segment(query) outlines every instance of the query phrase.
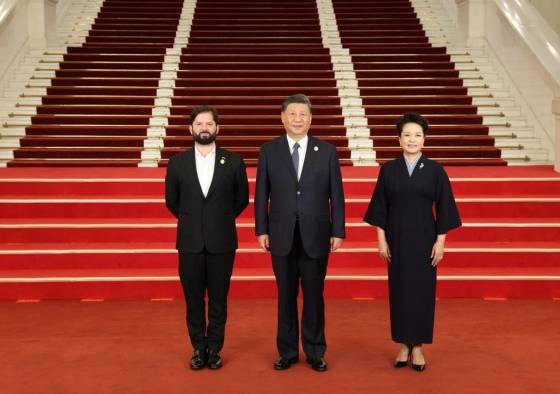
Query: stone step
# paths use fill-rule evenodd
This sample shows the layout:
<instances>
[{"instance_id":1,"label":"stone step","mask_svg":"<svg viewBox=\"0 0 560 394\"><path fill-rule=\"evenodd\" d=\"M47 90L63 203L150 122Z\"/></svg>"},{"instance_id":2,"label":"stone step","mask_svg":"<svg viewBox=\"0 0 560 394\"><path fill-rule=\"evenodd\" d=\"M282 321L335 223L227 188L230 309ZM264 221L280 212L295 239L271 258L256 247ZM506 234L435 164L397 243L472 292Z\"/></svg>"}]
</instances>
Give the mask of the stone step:
<instances>
[{"instance_id":1,"label":"stone step","mask_svg":"<svg viewBox=\"0 0 560 394\"><path fill-rule=\"evenodd\" d=\"M512 161L521 162L519 161L524 161L528 164L529 163L535 164L534 161L544 162L548 162L549 159L547 151L542 149L526 149L522 150L502 150L502 155L501 157L509 162Z\"/></svg>"},{"instance_id":2,"label":"stone step","mask_svg":"<svg viewBox=\"0 0 560 394\"><path fill-rule=\"evenodd\" d=\"M27 83L25 87L30 88L46 88L51 86L51 79L32 79Z\"/></svg>"},{"instance_id":3,"label":"stone step","mask_svg":"<svg viewBox=\"0 0 560 394\"><path fill-rule=\"evenodd\" d=\"M23 91L23 95L27 97L29 96L36 97L41 97L46 95L47 93L46 88L40 88L26 87Z\"/></svg>"},{"instance_id":4,"label":"stone step","mask_svg":"<svg viewBox=\"0 0 560 394\"><path fill-rule=\"evenodd\" d=\"M488 98L480 97L478 98L473 98L473 105L482 106L491 106L502 107L506 108L515 106L517 104L513 98L493 98L495 97Z\"/></svg>"},{"instance_id":5,"label":"stone step","mask_svg":"<svg viewBox=\"0 0 560 394\"><path fill-rule=\"evenodd\" d=\"M469 88L468 91L468 95L474 97L484 97L489 98L487 97L502 98L510 98L511 96L510 92L506 90L493 90L486 88Z\"/></svg>"},{"instance_id":6,"label":"stone step","mask_svg":"<svg viewBox=\"0 0 560 394\"><path fill-rule=\"evenodd\" d=\"M11 137L2 137L0 140L0 149L16 149L20 147L19 140L19 138Z\"/></svg>"},{"instance_id":7,"label":"stone step","mask_svg":"<svg viewBox=\"0 0 560 394\"><path fill-rule=\"evenodd\" d=\"M18 126L14 126L10 127L8 126L4 126L4 121L1 128L0 126L0 136L2 136L2 138L7 137L22 137L26 135L25 128L26 127Z\"/></svg>"},{"instance_id":8,"label":"stone step","mask_svg":"<svg viewBox=\"0 0 560 394\"><path fill-rule=\"evenodd\" d=\"M55 71L51 71L53 70L49 71L34 71L31 76L31 79L51 79L56 77L56 75Z\"/></svg>"},{"instance_id":9,"label":"stone step","mask_svg":"<svg viewBox=\"0 0 560 394\"><path fill-rule=\"evenodd\" d=\"M354 149L373 149L373 141L369 138L353 138L349 139L348 144L349 148Z\"/></svg>"},{"instance_id":10,"label":"stone step","mask_svg":"<svg viewBox=\"0 0 560 394\"><path fill-rule=\"evenodd\" d=\"M0 162L1 160L4 164L7 161L12 160L14 159L13 150L9 148L4 149L0 148Z\"/></svg>"},{"instance_id":11,"label":"stone step","mask_svg":"<svg viewBox=\"0 0 560 394\"><path fill-rule=\"evenodd\" d=\"M536 138L527 137L525 138L497 138L495 146L501 149L516 150L530 150L541 149L542 143L540 139Z\"/></svg>"},{"instance_id":12,"label":"stone step","mask_svg":"<svg viewBox=\"0 0 560 394\"><path fill-rule=\"evenodd\" d=\"M14 127L29 126L31 123L31 117L27 116L16 116L14 117L8 118L3 124L4 127Z\"/></svg>"},{"instance_id":13,"label":"stone step","mask_svg":"<svg viewBox=\"0 0 560 394\"><path fill-rule=\"evenodd\" d=\"M20 107L34 107L42 104L42 97L20 97L17 102L17 106Z\"/></svg>"},{"instance_id":14,"label":"stone step","mask_svg":"<svg viewBox=\"0 0 560 394\"><path fill-rule=\"evenodd\" d=\"M489 115L498 116L502 115L507 118L512 117L517 117L521 116L521 110L518 108L513 108L491 107L478 107L477 113L480 115Z\"/></svg>"},{"instance_id":15,"label":"stone step","mask_svg":"<svg viewBox=\"0 0 560 394\"><path fill-rule=\"evenodd\" d=\"M492 136L505 136L503 135L515 136L515 138L527 138L534 137L535 133L533 128L529 127L521 127L493 126L489 128L489 135Z\"/></svg>"},{"instance_id":16,"label":"stone step","mask_svg":"<svg viewBox=\"0 0 560 394\"><path fill-rule=\"evenodd\" d=\"M32 106L34 107L21 107L14 109L10 112L10 117L23 116L35 116L37 113L36 106Z\"/></svg>"},{"instance_id":17,"label":"stone step","mask_svg":"<svg viewBox=\"0 0 560 394\"><path fill-rule=\"evenodd\" d=\"M459 73L459 77L463 79L483 79L483 76L481 72L476 70L469 70L467 71L460 71Z\"/></svg>"},{"instance_id":18,"label":"stone step","mask_svg":"<svg viewBox=\"0 0 560 394\"><path fill-rule=\"evenodd\" d=\"M491 81L482 79L478 79L468 80L468 79L463 81L463 85L470 88L483 88L496 89L500 90L505 88L503 82L499 80L495 81Z\"/></svg>"}]
</instances>

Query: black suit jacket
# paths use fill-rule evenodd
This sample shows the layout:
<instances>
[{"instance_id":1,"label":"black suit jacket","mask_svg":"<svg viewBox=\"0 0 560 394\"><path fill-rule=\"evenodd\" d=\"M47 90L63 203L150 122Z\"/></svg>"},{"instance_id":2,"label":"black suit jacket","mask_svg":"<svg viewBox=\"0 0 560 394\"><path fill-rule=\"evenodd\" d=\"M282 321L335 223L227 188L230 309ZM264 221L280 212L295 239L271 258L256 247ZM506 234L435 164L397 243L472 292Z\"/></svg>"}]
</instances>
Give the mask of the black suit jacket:
<instances>
[{"instance_id":1,"label":"black suit jacket","mask_svg":"<svg viewBox=\"0 0 560 394\"><path fill-rule=\"evenodd\" d=\"M330 248L330 236L345 238L344 196L340 168L337 153L334 146L311 136L309 138L301 176L299 182L292 162L286 134L262 145L259 156L256 181L255 202L256 235L269 234L271 254L285 257L291 250L295 225L298 220L304 249L309 257L316 258L328 255Z\"/></svg>"},{"instance_id":2,"label":"black suit jacket","mask_svg":"<svg viewBox=\"0 0 560 394\"><path fill-rule=\"evenodd\" d=\"M216 157L213 178L207 196L204 197L197 174L194 148L188 150L171 158L168 165L165 183L166 187L165 197L167 207L173 215L178 218L176 248L180 251L192 253L200 253L205 246L209 253L224 253L235 251L238 247L235 219L246 207L249 201L248 183L245 164L240 156L232 152L216 147Z\"/></svg>"}]
</instances>

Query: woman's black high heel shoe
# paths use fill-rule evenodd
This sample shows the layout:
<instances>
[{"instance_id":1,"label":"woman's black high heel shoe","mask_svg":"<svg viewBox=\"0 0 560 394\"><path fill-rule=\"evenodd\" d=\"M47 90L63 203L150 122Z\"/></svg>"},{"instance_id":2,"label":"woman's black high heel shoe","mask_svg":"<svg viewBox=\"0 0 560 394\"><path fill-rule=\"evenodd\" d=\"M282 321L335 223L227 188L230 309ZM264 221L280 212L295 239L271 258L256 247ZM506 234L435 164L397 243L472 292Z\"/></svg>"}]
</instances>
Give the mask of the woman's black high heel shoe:
<instances>
[{"instance_id":1,"label":"woman's black high heel shoe","mask_svg":"<svg viewBox=\"0 0 560 394\"><path fill-rule=\"evenodd\" d=\"M411 368L418 372L422 372L425 370L426 366L426 364L414 364L412 360L412 347L409 354L411 363Z\"/></svg>"},{"instance_id":2,"label":"woman's black high heel shoe","mask_svg":"<svg viewBox=\"0 0 560 394\"><path fill-rule=\"evenodd\" d=\"M394 368L402 368L407 366L408 365L408 361L411 360L411 354L412 356L411 348L410 346L408 347L409 351L406 361L396 361L394 365Z\"/></svg>"}]
</instances>

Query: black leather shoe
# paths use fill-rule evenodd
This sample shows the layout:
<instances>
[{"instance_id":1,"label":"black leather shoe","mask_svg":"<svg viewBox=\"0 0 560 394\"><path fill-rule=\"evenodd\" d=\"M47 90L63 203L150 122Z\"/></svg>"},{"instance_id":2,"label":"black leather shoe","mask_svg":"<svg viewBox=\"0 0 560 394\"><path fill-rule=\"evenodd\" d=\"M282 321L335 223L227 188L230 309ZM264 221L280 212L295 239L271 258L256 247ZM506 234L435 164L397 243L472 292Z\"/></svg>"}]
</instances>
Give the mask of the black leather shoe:
<instances>
[{"instance_id":1,"label":"black leather shoe","mask_svg":"<svg viewBox=\"0 0 560 394\"><path fill-rule=\"evenodd\" d=\"M402 368L407 366L409 361L411 360L412 355L412 351L410 347L409 345L408 350L407 361L395 361L394 368Z\"/></svg>"},{"instance_id":2,"label":"black leather shoe","mask_svg":"<svg viewBox=\"0 0 560 394\"><path fill-rule=\"evenodd\" d=\"M426 366L426 364L415 364L413 361L412 353L412 349L411 348L410 356L411 368L414 370L418 372L422 372L425 370Z\"/></svg>"},{"instance_id":3,"label":"black leather shoe","mask_svg":"<svg viewBox=\"0 0 560 394\"><path fill-rule=\"evenodd\" d=\"M207 359L207 357L206 350L195 350L191 358L190 364L190 368L194 370L199 370L205 367Z\"/></svg>"},{"instance_id":4,"label":"black leather shoe","mask_svg":"<svg viewBox=\"0 0 560 394\"><path fill-rule=\"evenodd\" d=\"M312 369L318 372L324 372L327 370L328 366L327 362L322 358L315 359L311 359L309 358L306 360L308 364L310 364Z\"/></svg>"},{"instance_id":5,"label":"black leather shoe","mask_svg":"<svg viewBox=\"0 0 560 394\"><path fill-rule=\"evenodd\" d=\"M291 365L298 362L300 357L296 356L291 358L287 358L280 356L275 362L273 366L275 370L285 370L291 367Z\"/></svg>"},{"instance_id":6,"label":"black leather shoe","mask_svg":"<svg viewBox=\"0 0 560 394\"><path fill-rule=\"evenodd\" d=\"M219 352L214 351L210 350L208 354L207 364L210 369L218 369L222 367L222 359L219 353Z\"/></svg>"},{"instance_id":7,"label":"black leather shoe","mask_svg":"<svg viewBox=\"0 0 560 394\"><path fill-rule=\"evenodd\" d=\"M394 368L402 368L407 366L408 365L408 361L396 361L394 365Z\"/></svg>"}]
</instances>

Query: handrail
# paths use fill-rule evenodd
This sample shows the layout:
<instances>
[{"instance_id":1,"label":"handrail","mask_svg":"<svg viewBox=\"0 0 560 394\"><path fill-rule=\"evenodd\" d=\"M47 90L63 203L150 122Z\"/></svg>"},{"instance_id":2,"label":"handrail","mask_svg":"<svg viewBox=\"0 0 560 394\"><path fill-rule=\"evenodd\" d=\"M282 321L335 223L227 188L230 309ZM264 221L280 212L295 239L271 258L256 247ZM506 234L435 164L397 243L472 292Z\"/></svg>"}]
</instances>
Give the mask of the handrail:
<instances>
[{"instance_id":1,"label":"handrail","mask_svg":"<svg viewBox=\"0 0 560 394\"><path fill-rule=\"evenodd\" d=\"M498 8L521 37L526 44L536 56L558 85L560 85L560 38L544 19L527 0L494 0Z\"/></svg>"},{"instance_id":2,"label":"handrail","mask_svg":"<svg viewBox=\"0 0 560 394\"><path fill-rule=\"evenodd\" d=\"M15 7L16 3L17 5L17 0L0 0L0 27L6 18Z\"/></svg>"}]
</instances>

